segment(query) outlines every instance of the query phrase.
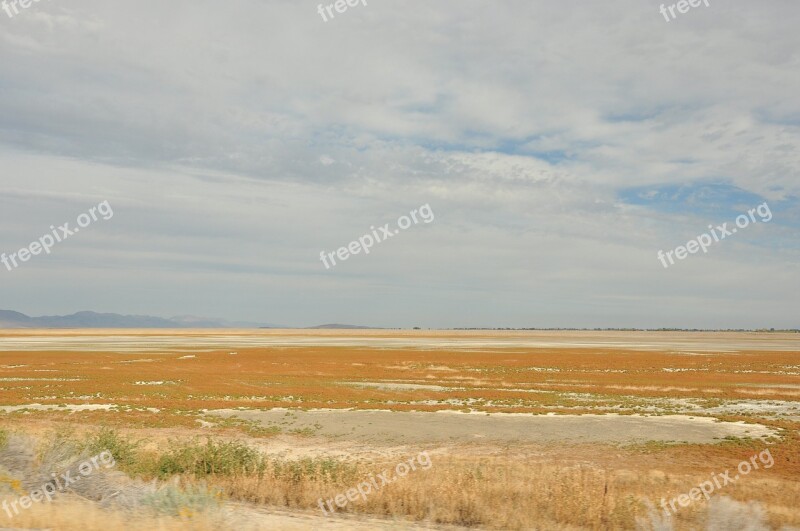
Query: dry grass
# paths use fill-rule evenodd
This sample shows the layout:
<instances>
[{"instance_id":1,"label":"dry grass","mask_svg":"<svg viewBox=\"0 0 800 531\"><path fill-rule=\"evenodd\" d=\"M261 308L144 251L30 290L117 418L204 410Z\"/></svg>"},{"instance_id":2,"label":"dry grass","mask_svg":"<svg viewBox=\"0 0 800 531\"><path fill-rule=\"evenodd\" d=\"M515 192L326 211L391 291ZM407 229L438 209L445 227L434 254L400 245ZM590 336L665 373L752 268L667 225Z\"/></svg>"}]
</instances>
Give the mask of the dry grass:
<instances>
[{"instance_id":1,"label":"dry grass","mask_svg":"<svg viewBox=\"0 0 800 531\"><path fill-rule=\"evenodd\" d=\"M437 460L431 470L414 472L362 500L350 503L338 511L465 526L511 529L534 529L548 523L553 527L591 529L634 529L638 519L650 520L647 501L658 504L661 496L671 498L687 491L709 477L699 473L680 475L657 469L645 472L634 469L607 469L584 463L522 461L500 457L486 458L444 457ZM268 505L304 509L318 509L318 498L329 499L384 469L391 470L396 462L383 462L359 467L355 473L334 481L317 472L294 477L268 472L262 477L251 476L218 478L213 483L235 498ZM767 474L753 476L745 482L726 488L722 494L735 499L764 502L770 521L776 525L800 525L800 484ZM705 504L699 503L678 513L676 523L679 529L699 528L706 517Z\"/></svg>"},{"instance_id":2,"label":"dry grass","mask_svg":"<svg viewBox=\"0 0 800 531\"><path fill-rule=\"evenodd\" d=\"M456 525L516 529L530 529L547 522L562 526L631 528L637 508L635 500L622 491L614 491L614 482L606 472L588 467L564 467L555 465L511 463L502 459L471 460L447 458L436 462L435 469L414 472L362 500L353 501L339 511ZM385 469L391 471L396 462L384 462L362 467L347 481L334 481L317 474L293 478L279 474L275 477L268 472L265 478L250 477L226 478L215 482L236 498L265 504L305 509L318 509L318 499L330 499ZM606 490L609 486L613 489L610 495Z\"/></svg>"},{"instance_id":3,"label":"dry grass","mask_svg":"<svg viewBox=\"0 0 800 531\"><path fill-rule=\"evenodd\" d=\"M661 518L658 507L661 498L669 499L689 491L713 474L729 470L758 451L757 445L733 443L713 448L716 455L714 466L692 466L684 459L683 468L669 462L706 447L697 444L676 448L619 448L600 446L544 449L537 458L515 454L474 457L461 452L431 455L431 468L418 469L337 511L350 514L471 527L518 529L648 529ZM287 460L264 457L238 441L176 440L141 449L124 436L103 430L73 444L76 449L104 443L121 457L119 468L147 480L154 478L170 479L171 492L160 491L156 503L145 495L143 503L133 504L137 520L166 527L199 522L201 530L215 514L205 509L216 504L201 493L220 492L225 499L281 509L313 511L322 516L317 501L331 499L384 470L391 477L400 458L354 461L328 459ZM752 472L748 479L728 486L715 494L763 505L764 521L777 528L783 525L800 525L800 486L790 469L798 454L788 454L786 448L798 447L796 440L770 447L776 462L772 468ZM680 511L674 521L674 529L703 529L710 516L707 503L700 502ZM32 512L31 523L38 522L39 512ZM157 518L153 512L169 513L170 517ZM591 462L587 459L593 452L601 454ZM59 437L48 437L47 448ZM111 523L118 516L109 513Z\"/></svg>"}]
</instances>

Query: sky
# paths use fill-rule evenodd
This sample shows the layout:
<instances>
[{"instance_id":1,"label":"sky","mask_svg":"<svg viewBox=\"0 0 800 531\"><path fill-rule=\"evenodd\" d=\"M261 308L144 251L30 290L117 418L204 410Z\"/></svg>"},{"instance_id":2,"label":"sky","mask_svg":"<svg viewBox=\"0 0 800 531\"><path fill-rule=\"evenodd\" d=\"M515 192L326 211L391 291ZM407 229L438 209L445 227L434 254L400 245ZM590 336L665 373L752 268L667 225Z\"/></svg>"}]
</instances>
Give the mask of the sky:
<instances>
[{"instance_id":1,"label":"sky","mask_svg":"<svg viewBox=\"0 0 800 531\"><path fill-rule=\"evenodd\" d=\"M667 21L654 1L468 0L408 1L367 0L323 21L316 1L208 0L41 0L11 16L0 13L0 252L15 253L84 213L106 200L114 212L15 267L0 266L0 307L35 315L65 314L83 310L160 316L195 315L295 326L344 323L381 327L591 327L800 328L800 31L800 4L794 0L711 0ZM748 226L665 268L657 253L671 251L766 202L771 216L752 215ZM427 204L434 216L342 260L337 250ZM333 253L337 264L326 268L321 253Z\"/></svg>"}]
</instances>

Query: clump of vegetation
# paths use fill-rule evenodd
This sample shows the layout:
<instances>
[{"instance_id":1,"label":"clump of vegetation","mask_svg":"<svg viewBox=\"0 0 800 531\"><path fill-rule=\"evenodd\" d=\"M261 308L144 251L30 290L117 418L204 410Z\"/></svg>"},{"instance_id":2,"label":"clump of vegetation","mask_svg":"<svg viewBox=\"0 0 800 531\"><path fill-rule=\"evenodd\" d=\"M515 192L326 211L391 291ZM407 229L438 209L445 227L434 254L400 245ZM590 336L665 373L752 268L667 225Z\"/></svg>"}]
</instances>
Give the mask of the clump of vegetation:
<instances>
[{"instance_id":1,"label":"clump of vegetation","mask_svg":"<svg viewBox=\"0 0 800 531\"><path fill-rule=\"evenodd\" d=\"M37 458L40 465L47 469L54 469L66 463L80 453L81 445L75 437L74 428L67 426L61 426L51 432L49 436L38 445L37 452Z\"/></svg>"},{"instance_id":2,"label":"clump of vegetation","mask_svg":"<svg viewBox=\"0 0 800 531\"><path fill-rule=\"evenodd\" d=\"M260 452L244 444L237 442L218 442L208 438L205 444L194 442L185 444L172 448L160 456L156 462L154 471L156 476L163 479L178 474L190 474L197 477L204 477L212 475L231 475L261 474L265 467L265 460Z\"/></svg>"},{"instance_id":3,"label":"clump of vegetation","mask_svg":"<svg viewBox=\"0 0 800 531\"><path fill-rule=\"evenodd\" d=\"M749 437L738 437L729 435L724 437L719 445L725 445L737 447L748 448L758 448L764 444L759 441Z\"/></svg>"},{"instance_id":4,"label":"clump of vegetation","mask_svg":"<svg viewBox=\"0 0 800 531\"><path fill-rule=\"evenodd\" d=\"M114 429L104 428L90 437L85 443L84 448L93 455L99 454L105 451L109 451L113 456L119 469L131 472L137 471L141 463L140 448L143 441L134 441L120 434Z\"/></svg>"},{"instance_id":5,"label":"clump of vegetation","mask_svg":"<svg viewBox=\"0 0 800 531\"><path fill-rule=\"evenodd\" d=\"M237 429L252 437L271 437L279 434L283 431L277 426L263 426L259 422L235 418L218 418L214 417L213 421L216 425L227 428L232 428Z\"/></svg>"}]
</instances>

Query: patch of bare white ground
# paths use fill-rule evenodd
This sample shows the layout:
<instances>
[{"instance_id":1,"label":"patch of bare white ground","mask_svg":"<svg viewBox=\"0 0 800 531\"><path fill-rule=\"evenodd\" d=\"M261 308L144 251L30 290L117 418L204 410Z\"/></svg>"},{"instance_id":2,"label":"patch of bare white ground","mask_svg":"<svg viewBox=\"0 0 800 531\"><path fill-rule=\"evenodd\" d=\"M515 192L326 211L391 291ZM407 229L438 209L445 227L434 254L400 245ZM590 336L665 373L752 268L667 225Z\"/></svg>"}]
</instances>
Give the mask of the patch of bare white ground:
<instances>
[{"instance_id":1,"label":"patch of bare white ground","mask_svg":"<svg viewBox=\"0 0 800 531\"><path fill-rule=\"evenodd\" d=\"M431 385L408 383L382 382L341 382L340 385L346 385L354 387L369 388L374 388L382 390L420 390L443 391L448 391L452 390L451 388L435 385Z\"/></svg>"},{"instance_id":2,"label":"patch of bare white ground","mask_svg":"<svg viewBox=\"0 0 800 531\"><path fill-rule=\"evenodd\" d=\"M709 416L730 415L739 415L757 417L769 417L786 418L792 420L800 420L800 402L796 401L770 400L728 400L713 406L706 406L704 399L688 398L647 398L629 395L619 397L624 403L633 405L617 404L611 407L607 406L594 406L592 403L605 400L590 393L559 393L560 397L567 398L582 403L575 408L600 410L610 412L609 409L642 413L651 413L692 414ZM532 392L529 390L518 390L525 392ZM436 401L431 405L437 405Z\"/></svg>"},{"instance_id":3,"label":"patch of bare white ground","mask_svg":"<svg viewBox=\"0 0 800 531\"><path fill-rule=\"evenodd\" d=\"M725 437L758 437L776 436L777 432L763 425L740 422L721 422L714 418L679 415L650 416L609 414L601 415L537 415L521 413L466 413L451 411L429 412L397 412L381 410L289 410L280 408L269 410L212 410L206 414L256 421L266 426L277 426L284 430L310 430L318 435L346 440L398 445L405 444L507 441L530 442L590 442L631 443L651 441L683 441L691 443L713 443Z\"/></svg>"},{"instance_id":4,"label":"patch of bare white ground","mask_svg":"<svg viewBox=\"0 0 800 531\"><path fill-rule=\"evenodd\" d=\"M426 349L469 350L523 348L605 348L677 352L689 355L712 352L736 352L745 350L800 351L800 333L728 333L724 332L704 333L660 332L519 331L509 332L475 331L428 331L421 333L406 331L313 331L269 330L227 331L222 334L210 334L198 331L167 332L155 333L147 330L144 336L133 333L123 334L110 330L102 333L47 331L18 332L0 337L0 351L43 351L48 350L71 351L140 352L172 351L201 352L205 349L225 349L255 347L301 347L316 346L365 347L389 349L417 348Z\"/></svg>"},{"instance_id":5,"label":"patch of bare white ground","mask_svg":"<svg viewBox=\"0 0 800 531\"><path fill-rule=\"evenodd\" d=\"M88 404L54 405L50 404L46 405L36 403L34 404L8 406L0 406L0 412L11 413L18 411L28 410L43 411L67 411L71 412L82 411L99 411L97 410L107 411L116 410L121 407L126 409L126 406L120 406L116 404ZM157 414L160 410L156 408L144 408L142 409Z\"/></svg>"}]
</instances>

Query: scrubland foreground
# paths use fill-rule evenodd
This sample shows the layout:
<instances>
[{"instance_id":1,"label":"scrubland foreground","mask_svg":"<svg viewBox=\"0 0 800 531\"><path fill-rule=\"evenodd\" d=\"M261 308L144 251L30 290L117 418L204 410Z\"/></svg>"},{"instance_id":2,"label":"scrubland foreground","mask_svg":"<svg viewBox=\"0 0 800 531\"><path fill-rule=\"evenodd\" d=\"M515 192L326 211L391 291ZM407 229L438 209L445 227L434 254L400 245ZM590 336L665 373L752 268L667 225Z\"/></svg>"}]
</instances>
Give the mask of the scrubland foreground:
<instances>
[{"instance_id":1,"label":"scrubland foreground","mask_svg":"<svg viewBox=\"0 0 800 531\"><path fill-rule=\"evenodd\" d=\"M800 348L793 334L738 334L331 332L260 331L227 333L117 331L112 332L0 331L0 438L0 527L20 529L506 529L800 529ZM59 488L52 501L30 498L68 471L81 480ZM78 464L105 452L113 457L113 466L99 467L84 476Z\"/></svg>"}]
</instances>

